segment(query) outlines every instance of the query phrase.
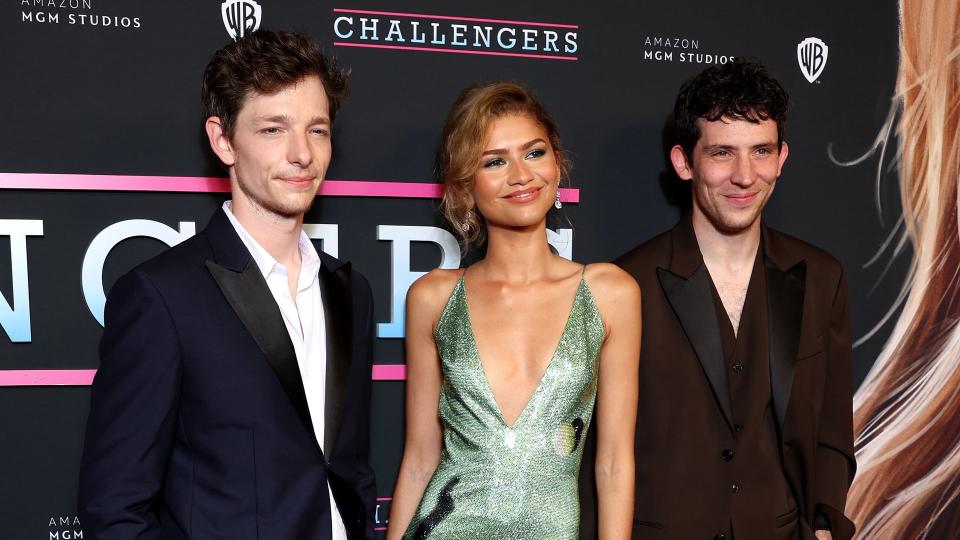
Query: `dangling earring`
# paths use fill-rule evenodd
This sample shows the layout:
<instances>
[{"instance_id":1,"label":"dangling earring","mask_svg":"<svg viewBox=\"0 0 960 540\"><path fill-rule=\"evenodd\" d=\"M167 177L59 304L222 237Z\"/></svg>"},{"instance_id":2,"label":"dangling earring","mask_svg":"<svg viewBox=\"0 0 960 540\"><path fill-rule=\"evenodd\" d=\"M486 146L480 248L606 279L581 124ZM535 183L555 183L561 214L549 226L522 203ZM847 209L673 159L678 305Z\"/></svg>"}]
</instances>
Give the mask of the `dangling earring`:
<instances>
[{"instance_id":1,"label":"dangling earring","mask_svg":"<svg viewBox=\"0 0 960 540\"><path fill-rule=\"evenodd\" d=\"M469 232L472 226L471 221L474 216L472 209L466 212L464 217L464 221L460 225L461 230L465 233Z\"/></svg>"},{"instance_id":2,"label":"dangling earring","mask_svg":"<svg viewBox=\"0 0 960 540\"><path fill-rule=\"evenodd\" d=\"M562 208L561 195L558 187L557 189L555 202L554 205L556 209L560 209Z\"/></svg>"}]
</instances>

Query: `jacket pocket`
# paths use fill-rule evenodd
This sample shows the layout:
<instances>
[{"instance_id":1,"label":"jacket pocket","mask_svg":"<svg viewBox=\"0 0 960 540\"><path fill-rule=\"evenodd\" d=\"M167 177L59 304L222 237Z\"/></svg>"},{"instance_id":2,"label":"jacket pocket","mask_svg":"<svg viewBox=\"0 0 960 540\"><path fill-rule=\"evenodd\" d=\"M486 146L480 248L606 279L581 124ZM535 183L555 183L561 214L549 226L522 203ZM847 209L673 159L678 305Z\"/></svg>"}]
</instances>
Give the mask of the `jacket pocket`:
<instances>
[{"instance_id":1,"label":"jacket pocket","mask_svg":"<svg viewBox=\"0 0 960 540\"><path fill-rule=\"evenodd\" d=\"M822 335L817 335L814 339L803 341L802 339L799 345L796 357L796 361L801 361L816 356L824 351L823 339Z\"/></svg>"},{"instance_id":2,"label":"jacket pocket","mask_svg":"<svg viewBox=\"0 0 960 540\"><path fill-rule=\"evenodd\" d=\"M798 510L796 507L791 510L785 513L780 515L775 518L775 527L780 528L795 524L798 517Z\"/></svg>"},{"instance_id":3,"label":"jacket pocket","mask_svg":"<svg viewBox=\"0 0 960 540\"><path fill-rule=\"evenodd\" d=\"M644 527L662 530L664 529L664 525L660 523L648 521L640 520L634 520L634 527Z\"/></svg>"}]
</instances>

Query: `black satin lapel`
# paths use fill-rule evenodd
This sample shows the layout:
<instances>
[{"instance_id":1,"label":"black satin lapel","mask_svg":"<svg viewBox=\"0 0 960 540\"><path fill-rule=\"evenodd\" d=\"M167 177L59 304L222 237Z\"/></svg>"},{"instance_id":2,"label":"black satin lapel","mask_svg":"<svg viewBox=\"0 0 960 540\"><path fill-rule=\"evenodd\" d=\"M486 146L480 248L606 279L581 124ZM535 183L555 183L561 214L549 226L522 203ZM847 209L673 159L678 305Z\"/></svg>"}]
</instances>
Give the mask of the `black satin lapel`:
<instances>
[{"instance_id":1,"label":"black satin lapel","mask_svg":"<svg viewBox=\"0 0 960 540\"><path fill-rule=\"evenodd\" d=\"M206 265L231 306L262 351L308 432L315 436L295 351L279 309L258 267L251 258L242 272L236 272L223 267L211 261L207 261Z\"/></svg>"},{"instance_id":2,"label":"black satin lapel","mask_svg":"<svg viewBox=\"0 0 960 540\"><path fill-rule=\"evenodd\" d=\"M319 277L324 313L327 349L326 365L324 451L327 456L332 455L341 423L347 382L352 362L353 313L351 268L349 262L340 266L336 271L332 272L325 265L321 266Z\"/></svg>"},{"instance_id":3,"label":"black satin lapel","mask_svg":"<svg viewBox=\"0 0 960 540\"><path fill-rule=\"evenodd\" d=\"M693 348L712 387L716 398L731 429L733 424L731 403L720 334L712 297L710 278L705 265L701 265L687 280L663 268L657 268L658 278L662 288L681 324L687 337Z\"/></svg>"},{"instance_id":4,"label":"black satin lapel","mask_svg":"<svg viewBox=\"0 0 960 540\"><path fill-rule=\"evenodd\" d=\"M804 260L784 273L773 262L767 259L765 265L768 311L768 334L772 395L778 426L782 429L791 393L794 375L795 363L800 337L805 287L806 265Z\"/></svg>"}]
</instances>

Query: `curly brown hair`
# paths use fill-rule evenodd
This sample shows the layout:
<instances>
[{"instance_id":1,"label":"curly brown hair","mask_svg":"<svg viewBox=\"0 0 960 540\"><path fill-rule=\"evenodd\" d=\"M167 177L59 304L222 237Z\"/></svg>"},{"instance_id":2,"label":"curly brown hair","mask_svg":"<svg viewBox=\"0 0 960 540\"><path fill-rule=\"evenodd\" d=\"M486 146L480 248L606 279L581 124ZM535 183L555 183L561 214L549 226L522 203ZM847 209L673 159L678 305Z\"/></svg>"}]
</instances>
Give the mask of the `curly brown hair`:
<instances>
[{"instance_id":1,"label":"curly brown hair","mask_svg":"<svg viewBox=\"0 0 960 540\"><path fill-rule=\"evenodd\" d=\"M759 123L771 118L777 125L778 147L782 146L789 96L780 83L759 62L744 58L737 58L731 63L709 67L683 84L677 97L674 109L675 129L679 143L688 157L693 155L693 149L701 135L697 119L702 118L708 121L717 121L725 117L740 119L753 123Z\"/></svg>"},{"instance_id":2,"label":"curly brown hair","mask_svg":"<svg viewBox=\"0 0 960 540\"><path fill-rule=\"evenodd\" d=\"M232 136L236 117L248 96L253 92L264 94L273 94L309 76L318 76L328 98L330 119L332 123L342 100L346 95L348 86L348 72L338 67L334 58L326 58L316 43L306 34L285 31L257 30L222 48L215 53L205 68L201 91L203 108L206 117L216 116L221 120L225 133Z\"/></svg>"},{"instance_id":3,"label":"curly brown hair","mask_svg":"<svg viewBox=\"0 0 960 540\"><path fill-rule=\"evenodd\" d=\"M525 86L512 82L499 82L472 86L462 91L452 106L444 124L436 159L436 166L439 178L444 185L444 192L440 205L441 211L459 237L464 254L471 245L482 245L486 237L486 232L482 218L476 210L472 193L474 176L478 168L488 127L492 121L505 116L527 115L544 128L558 164L561 182L568 177L569 163L555 124L542 105Z\"/></svg>"}]
</instances>

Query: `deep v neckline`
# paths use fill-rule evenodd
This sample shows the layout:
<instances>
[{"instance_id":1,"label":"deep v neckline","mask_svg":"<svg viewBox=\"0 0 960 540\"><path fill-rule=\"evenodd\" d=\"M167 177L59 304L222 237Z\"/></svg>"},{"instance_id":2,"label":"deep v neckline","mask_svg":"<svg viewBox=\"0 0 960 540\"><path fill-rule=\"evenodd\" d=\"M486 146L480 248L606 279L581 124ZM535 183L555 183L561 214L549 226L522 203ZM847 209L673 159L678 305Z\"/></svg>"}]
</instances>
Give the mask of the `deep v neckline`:
<instances>
[{"instance_id":1,"label":"deep v neckline","mask_svg":"<svg viewBox=\"0 0 960 540\"><path fill-rule=\"evenodd\" d=\"M563 329L536 385L529 395L520 412L511 424L506 423L501 406L497 399L481 358L478 342L470 313L469 302L464 272L459 281L465 307L465 311L475 358L482 376L489 397L496 411L497 417L502 424L508 429L514 429L524 417L529 407L541 390L548 373L553 365L570 325L573 314L585 283L584 277L582 273L574 294Z\"/></svg>"}]
</instances>

